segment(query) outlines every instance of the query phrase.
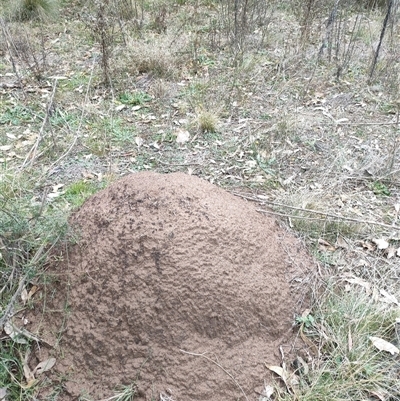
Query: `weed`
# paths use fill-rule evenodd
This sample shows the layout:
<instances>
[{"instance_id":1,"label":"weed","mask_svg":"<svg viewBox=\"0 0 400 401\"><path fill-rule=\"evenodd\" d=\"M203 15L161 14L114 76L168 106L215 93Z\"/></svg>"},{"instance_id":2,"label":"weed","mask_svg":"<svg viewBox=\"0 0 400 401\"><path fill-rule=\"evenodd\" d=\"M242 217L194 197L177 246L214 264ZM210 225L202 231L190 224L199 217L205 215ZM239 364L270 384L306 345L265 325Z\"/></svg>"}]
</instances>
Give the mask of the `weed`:
<instances>
[{"instance_id":1,"label":"weed","mask_svg":"<svg viewBox=\"0 0 400 401\"><path fill-rule=\"evenodd\" d=\"M391 193L387 186L383 183L379 181L376 181L371 184L371 189L375 195L386 196L390 196L391 194Z\"/></svg>"},{"instance_id":2,"label":"weed","mask_svg":"<svg viewBox=\"0 0 400 401\"><path fill-rule=\"evenodd\" d=\"M149 95L145 92L137 91L138 92L130 93L121 93L119 96L119 101L124 104L129 105L143 105L143 104L152 100L151 96Z\"/></svg>"},{"instance_id":3,"label":"weed","mask_svg":"<svg viewBox=\"0 0 400 401\"><path fill-rule=\"evenodd\" d=\"M34 117L32 113L26 108L17 104L16 106L12 107L7 107L0 116L0 124L8 124L18 126L27 123L33 122Z\"/></svg>"},{"instance_id":4,"label":"weed","mask_svg":"<svg viewBox=\"0 0 400 401\"><path fill-rule=\"evenodd\" d=\"M296 318L296 323L300 325L304 325L307 329L313 326L315 322L315 318L310 314L309 314L305 316L300 316Z\"/></svg>"},{"instance_id":5,"label":"weed","mask_svg":"<svg viewBox=\"0 0 400 401\"><path fill-rule=\"evenodd\" d=\"M68 186L65 190L63 197L67 202L71 204L74 208L79 207L83 204L86 199L95 193L99 190L99 186L92 182L88 181L80 180Z\"/></svg>"}]
</instances>

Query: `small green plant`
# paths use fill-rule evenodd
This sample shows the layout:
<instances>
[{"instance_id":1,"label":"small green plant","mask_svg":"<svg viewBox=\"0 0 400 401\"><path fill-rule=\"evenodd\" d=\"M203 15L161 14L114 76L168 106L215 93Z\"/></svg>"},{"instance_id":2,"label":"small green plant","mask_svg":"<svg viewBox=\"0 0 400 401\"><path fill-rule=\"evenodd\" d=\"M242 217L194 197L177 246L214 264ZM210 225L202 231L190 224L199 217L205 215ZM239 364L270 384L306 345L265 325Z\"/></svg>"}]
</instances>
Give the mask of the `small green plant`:
<instances>
[{"instance_id":1,"label":"small green plant","mask_svg":"<svg viewBox=\"0 0 400 401\"><path fill-rule=\"evenodd\" d=\"M134 105L143 105L143 104L152 100L152 97L145 92L137 91L138 92L130 93L121 93L119 96L119 101L123 104L136 106Z\"/></svg>"},{"instance_id":2,"label":"small green plant","mask_svg":"<svg viewBox=\"0 0 400 401\"><path fill-rule=\"evenodd\" d=\"M309 328L313 326L315 322L315 318L310 314L309 314L305 316L300 316L296 318L296 322L298 325L302 325L307 328Z\"/></svg>"},{"instance_id":3,"label":"small green plant","mask_svg":"<svg viewBox=\"0 0 400 401\"><path fill-rule=\"evenodd\" d=\"M93 182L89 181L80 180L68 186L63 195L63 198L69 202L73 207L78 207L82 205L86 199L98 191L102 186L97 185Z\"/></svg>"},{"instance_id":4,"label":"small green plant","mask_svg":"<svg viewBox=\"0 0 400 401\"><path fill-rule=\"evenodd\" d=\"M28 123L33 122L34 118L34 114L24 107L19 105L12 107L8 107L0 113L0 124L20 125L24 123Z\"/></svg>"},{"instance_id":5,"label":"small green plant","mask_svg":"<svg viewBox=\"0 0 400 401\"><path fill-rule=\"evenodd\" d=\"M391 194L391 193L387 186L381 182L380 181L376 181L371 184L371 188L374 194L377 195L386 196L390 196Z\"/></svg>"}]
</instances>

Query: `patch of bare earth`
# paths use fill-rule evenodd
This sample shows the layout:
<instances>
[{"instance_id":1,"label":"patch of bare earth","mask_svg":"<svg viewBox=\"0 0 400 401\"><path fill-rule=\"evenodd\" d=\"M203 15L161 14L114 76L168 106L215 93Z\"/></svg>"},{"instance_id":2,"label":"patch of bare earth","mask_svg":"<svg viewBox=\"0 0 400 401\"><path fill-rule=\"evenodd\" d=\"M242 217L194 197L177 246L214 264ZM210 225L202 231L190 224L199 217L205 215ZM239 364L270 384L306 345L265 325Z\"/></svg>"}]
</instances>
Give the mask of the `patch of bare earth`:
<instances>
[{"instance_id":1,"label":"patch of bare earth","mask_svg":"<svg viewBox=\"0 0 400 401\"><path fill-rule=\"evenodd\" d=\"M35 358L42 360L52 353L57 357L57 363L50 376L52 380L60 381L63 400L73 400L83 393L99 399L111 396L118 385L136 382L139 399L158 399L160 393L168 394L175 400L209 400L258 399L257 390L269 374L266 365L280 365L282 353L289 355L295 346L294 316L306 307L314 266L300 242L277 224L275 220L256 211L254 205L196 177L180 173L160 174L147 172L129 175L89 199L71 219L71 223L79 233L79 240L48 269L51 284L43 290L47 302L36 305L29 329L54 343L61 337L55 348L43 347L35 349Z\"/></svg>"}]
</instances>

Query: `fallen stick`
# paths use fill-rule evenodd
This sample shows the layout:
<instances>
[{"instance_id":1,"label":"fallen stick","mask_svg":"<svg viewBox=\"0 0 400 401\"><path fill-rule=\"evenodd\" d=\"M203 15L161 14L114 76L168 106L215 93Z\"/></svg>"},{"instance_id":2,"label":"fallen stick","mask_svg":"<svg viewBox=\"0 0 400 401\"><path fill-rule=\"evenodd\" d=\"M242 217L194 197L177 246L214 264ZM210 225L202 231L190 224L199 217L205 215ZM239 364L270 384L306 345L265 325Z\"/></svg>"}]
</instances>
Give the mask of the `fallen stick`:
<instances>
[{"instance_id":1,"label":"fallen stick","mask_svg":"<svg viewBox=\"0 0 400 401\"><path fill-rule=\"evenodd\" d=\"M266 200L262 200L252 197L233 192L232 193L233 195L241 197L248 200L254 201L260 203L265 203L273 206L289 208L289 209L316 214L335 219L342 220L350 221L363 224L367 224L380 226L386 228L393 230L399 230L400 232L400 227L394 225L390 225L374 221L342 216L334 214L311 209L302 208L293 206L286 205L284 204ZM285 217L297 218L308 219L314 219L300 216L281 214ZM280 214L277 212L264 210L262 209L255 209L259 212L266 213ZM324 220L323 218L318 220Z\"/></svg>"},{"instance_id":2,"label":"fallen stick","mask_svg":"<svg viewBox=\"0 0 400 401\"><path fill-rule=\"evenodd\" d=\"M202 354L193 353L180 349L181 352L190 355L195 356L202 357L211 362L217 366L221 369L228 375L241 391L243 394L246 400L249 401L247 396L243 389L240 385L230 373L219 364L210 358Z\"/></svg>"}]
</instances>

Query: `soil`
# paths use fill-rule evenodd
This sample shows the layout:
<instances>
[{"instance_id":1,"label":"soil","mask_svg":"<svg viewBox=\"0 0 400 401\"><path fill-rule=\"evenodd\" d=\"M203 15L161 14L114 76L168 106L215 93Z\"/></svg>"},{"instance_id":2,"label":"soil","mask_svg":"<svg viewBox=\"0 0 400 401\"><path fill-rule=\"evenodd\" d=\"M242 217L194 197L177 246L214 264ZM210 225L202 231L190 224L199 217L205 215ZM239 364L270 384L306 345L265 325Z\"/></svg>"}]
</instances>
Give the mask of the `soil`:
<instances>
[{"instance_id":1,"label":"soil","mask_svg":"<svg viewBox=\"0 0 400 401\"><path fill-rule=\"evenodd\" d=\"M62 391L58 399L74 400L84 393L96 399L110 397L118 386L137 383L137 400L155 400L159 399L217 401L245 399L256 400L266 378L271 378L266 365L281 365L281 351L287 354L292 350L295 336L293 325L295 314L303 311L314 266L300 242L272 218L258 212L253 204L235 196L199 178L181 173L165 174L143 172L127 176L90 198L69 220L76 234L76 243L59 252L48 270L49 284L43 287L44 302L38 302L28 327L55 347L38 346L32 365L52 355L56 355L57 363L49 376L54 380L59 380Z\"/></svg>"}]
</instances>

